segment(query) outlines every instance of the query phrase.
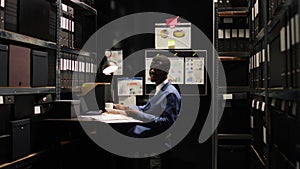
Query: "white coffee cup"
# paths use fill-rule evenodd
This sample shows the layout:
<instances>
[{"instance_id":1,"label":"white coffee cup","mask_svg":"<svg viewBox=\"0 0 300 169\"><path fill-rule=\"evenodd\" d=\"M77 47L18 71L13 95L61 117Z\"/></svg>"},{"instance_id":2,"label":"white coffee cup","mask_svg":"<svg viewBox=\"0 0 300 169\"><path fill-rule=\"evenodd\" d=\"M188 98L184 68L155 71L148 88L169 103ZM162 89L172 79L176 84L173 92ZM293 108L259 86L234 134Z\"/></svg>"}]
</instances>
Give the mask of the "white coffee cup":
<instances>
[{"instance_id":1,"label":"white coffee cup","mask_svg":"<svg viewBox=\"0 0 300 169\"><path fill-rule=\"evenodd\" d=\"M113 109L113 103L111 102L106 102L105 105L105 109Z\"/></svg>"}]
</instances>

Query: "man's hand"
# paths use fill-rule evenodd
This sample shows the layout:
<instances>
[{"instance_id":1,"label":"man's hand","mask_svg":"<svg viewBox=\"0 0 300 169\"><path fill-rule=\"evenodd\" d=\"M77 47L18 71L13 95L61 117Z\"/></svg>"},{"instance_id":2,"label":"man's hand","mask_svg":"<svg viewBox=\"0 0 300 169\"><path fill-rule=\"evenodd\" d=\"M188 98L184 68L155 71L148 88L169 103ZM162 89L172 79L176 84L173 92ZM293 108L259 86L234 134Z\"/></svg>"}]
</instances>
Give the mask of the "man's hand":
<instances>
[{"instance_id":1,"label":"man's hand","mask_svg":"<svg viewBox=\"0 0 300 169\"><path fill-rule=\"evenodd\" d=\"M108 112L106 113L113 114L121 114L127 116L127 114L124 110L114 109L110 109L106 111Z\"/></svg>"},{"instance_id":2,"label":"man's hand","mask_svg":"<svg viewBox=\"0 0 300 169\"><path fill-rule=\"evenodd\" d=\"M123 110L128 110L128 106L127 106L120 104L114 104L114 106L112 106L116 109Z\"/></svg>"},{"instance_id":3,"label":"man's hand","mask_svg":"<svg viewBox=\"0 0 300 169\"><path fill-rule=\"evenodd\" d=\"M120 104L114 104L114 109L110 111L109 110L109 114L111 112L114 114L123 114L127 115L131 116L129 115L134 115L135 113L135 115L139 113L139 111L135 109L130 108L127 106Z\"/></svg>"}]
</instances>

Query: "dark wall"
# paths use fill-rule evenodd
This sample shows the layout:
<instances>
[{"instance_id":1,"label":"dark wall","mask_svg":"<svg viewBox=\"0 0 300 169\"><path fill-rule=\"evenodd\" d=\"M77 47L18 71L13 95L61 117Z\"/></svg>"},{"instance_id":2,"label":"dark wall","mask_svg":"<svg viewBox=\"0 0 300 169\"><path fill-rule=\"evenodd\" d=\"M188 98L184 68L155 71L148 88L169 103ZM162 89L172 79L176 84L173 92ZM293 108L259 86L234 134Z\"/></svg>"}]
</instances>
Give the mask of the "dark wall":
<instances>
[{"instance_id":1,"label":"dark wall","mask_svg":"<svg viewBox=\"0 0 300 169\"><path fill-rule=\"evenodd\" d=\"M171 14L179 17L189 21L196 26L205 33L208 38L212 41L213 37L212 35L213 31L213 11L212 9L213 1L209 0L206 2L201 1L200 5L196 1L188 0L183 1L177 0L153 0L149 1L133 0L103 0L99 1L95 1L95 7L98 12L98 28L100 28L107 23L116 19L123 16L135 13L146 12L159 12ZM150 35L146 38L150 40L148 40L130 47L136 49L146 47L150 45L154 46L154 35ZM162 18L163 20L168 18ZM112 10L112 5L114 7Z\"/></svg>"},{"instance_id":2,"label":"dark wall","mask_svg":"<svg viewBox=\"0 0 300 169\"><path fill-rule=\"evenodd\" d=\"M175 16L178 16L190 22L200 29L208 38L212 43L213 37L213 0L201 1L200 5L196 1L188 0L183 1L175 0L164 1L160 0L143 1L137 0L126 1L122 0L104 0L98 1L98 0L94 2L98 12L98 29L102 27L109 22L126 15L143 12L161 12L171 14ZM211 168L212 160L212 140L210 139L202 144L198 144L198 138L203 125L206 119L210 104L210 95L202 97L197 120L190 132L182 142L175 147L171 152L167 153L167 159L168 166L164 168ZM154 34L145 34L143 35L139 35L133 36L122 41L113 47L123 50L123 59L135 52L147 48L154 48ZM132 75L131 72L135 72L133 66L144 64L144 56L140 56L135 60L129 63L123 65L124 76L128 75ZM136 75L143 75L145 72L137 72ZM163 21L169 18L162 18ZM111 8L113 2L114 9ZM210 93L209 88L207 93ZM104 40L110 40L109 38ZM189 99L194 99L190 97Z\"/></svg>"}]
</instances>

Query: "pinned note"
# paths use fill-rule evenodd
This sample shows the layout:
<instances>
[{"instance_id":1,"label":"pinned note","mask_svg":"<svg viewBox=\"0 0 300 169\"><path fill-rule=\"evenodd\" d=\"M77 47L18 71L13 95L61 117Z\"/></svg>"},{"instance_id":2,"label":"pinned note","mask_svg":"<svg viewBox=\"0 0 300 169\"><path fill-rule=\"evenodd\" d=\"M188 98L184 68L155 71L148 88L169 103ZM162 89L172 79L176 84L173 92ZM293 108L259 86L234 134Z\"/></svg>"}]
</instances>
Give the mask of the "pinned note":
<instances>
[{"instance_id":1,"label":"pinned note","mask_svg":"<svg viewBox=\"0 0 300 169\"><path fill-rule=\"evenodd\" d=\"M41 106L34 106L34 114L41 114Z\"/></svg>"},{"instance_id":2,"label":"pinned note","mask_svg":"<svg viewBox=\"0 0 300 169\"><path fill-rule=\"evenodd\" d=\"M225 100L229 100L233 99L233 95L231 94L223 94L223 99Z\"/></svg>"},{"instance_id":3,"label":"pinned note","mask_svg":"<svg viewBox=\"0 0 300 169\"><path fill-rule=\"evenodd\" d=\"M4 96L0 96L0 104L4 104L3 97Z\"/></svg>"},{"instance_id":4,"label":"pinned note","mask_svg":"<svg viewBox=\"0 0 300 169\"><path fill-rule=\"evenodd\" d=\"M169 39L168 42L168 48L170 49L174 49L175 47L175 40Z\"/></svg>"},{"instance_id":5,"label":"pinned note","mask_svg":"<svg viewBox=\"0 0 300 169\"><path fill-rule=\"evenodd\" d=\"M173 28L179 23L178 20L179 16L176 16L178 17L166 19L166 25L171 26L169 27Z\"/></svg>"}]
</instances>

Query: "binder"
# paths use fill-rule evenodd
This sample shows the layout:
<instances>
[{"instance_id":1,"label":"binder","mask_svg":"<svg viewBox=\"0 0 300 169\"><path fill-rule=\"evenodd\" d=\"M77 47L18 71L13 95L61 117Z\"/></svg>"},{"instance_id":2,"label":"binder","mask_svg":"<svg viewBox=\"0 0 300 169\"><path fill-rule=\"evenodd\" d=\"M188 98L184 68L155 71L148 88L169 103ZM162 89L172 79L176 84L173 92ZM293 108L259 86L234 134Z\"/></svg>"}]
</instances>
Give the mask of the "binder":
<instances>
[{"instance_id":1,"label":"binder","mask_svg":"<svg viewBox=\"0 0 300 169\"><path fill-rule=\"evenodd\" d=\"M224 52L230 52L231 50L231 29L225 29L224 32L225 30L224 35L225 35L224 38L225 38L224 41Z\"/></svg>"},{"instance_id":2,"label":"binder","mask_svg":"<svg viewBox=\"0 0 300 169\"><path fill-rule=\"evenodd\" d=\"M10 45L9 48L9 86L12 87L30 87L30 49L28 48L14 45Z\"/></svg>"},{"instance_id":3,"label":"binder","mask_svg":"<svg viewBox=\"0 0 300 169\"><path fill-rule=\"evenodd\" d=\"M270 59L269 76L270 76L269 87L280 87L284 86L285 82L284 77L281 77L281 74L285 72L285 68L286 68L284 59L285 58L285 54L282 52L280 52L280 40L279 36L274 39L274 40L270 42Z\"/></svg>"},{"instance_id":4,"label":"binder","mask_svg":"<svg viewBox=\"0 0 300 169\"><path fill-rule=\"evenodd\" d=\"M239 46L238 43L239 45L238 30L236 29L231 29L231 51L236 52L240 50L238 46Z\"/></svg>"},{"instance_id":5,"label":"binder","mask_svg":"<svg viewBox=\"0 0 300 169\"><path fill-rule=\"evenodd\" d=\"M22 1L23 0L19 1L18 18L18 22L19 24L18 29L19 33L27 35L41 39L50 41L54 42L56 37L56 6L54 1L42 0L30 0Z\"/></svg>"},{"instance_id":6,"label":"binder","mask_svg":"<svg viewBox=\"0 0 300 169\"><path fill-rule=\"evenodd\" d=\"M49 53L40 51L34 50L32 50L32 73L31 86L34 87L43 86L47 86L48 84L48 54Z\"/></svg>"},{"instance_id":7,"label":"binder","mask_svg":"<svg viewBox=\"0 0 300 169\"><path fill-rule=\"evenodd\" d=\"M0 6L0 29L4 29L4 11Z\"/></svg>"},{"instance_id":8,"label":"binder","mask_svg":"<svg viewBox=\"0 0 300 169\"><path fill-rule=\"evenodd\" d=\"M16 32L17 31L18 15L18 0L5 0L5 4L4 19L5 21L4 26L6 30L12 31Z\"/></svg>"},{"instance_id":9,"label":"binder","mask_svg":"<svg viewBox=\"0 0 300 169\"><path fill-rule=\"evenodd\" d=\"M8 65L7 67L8 63L8 46L4 45L1 45L0 43L0 86L7 86L8 84Z\"/></svg>"},{"instance_id":10,"label":"binder","mask_svg":"<svg viewBox=\"0 0 300 169\"><path fill-rule=\"evenodd\" d=\"M218 50L219 52L223 52L224 50L224 29L218 29Z\"/></svg>"}]
</instances>

